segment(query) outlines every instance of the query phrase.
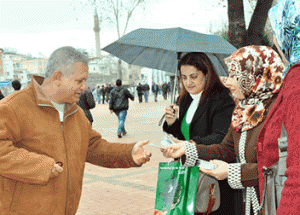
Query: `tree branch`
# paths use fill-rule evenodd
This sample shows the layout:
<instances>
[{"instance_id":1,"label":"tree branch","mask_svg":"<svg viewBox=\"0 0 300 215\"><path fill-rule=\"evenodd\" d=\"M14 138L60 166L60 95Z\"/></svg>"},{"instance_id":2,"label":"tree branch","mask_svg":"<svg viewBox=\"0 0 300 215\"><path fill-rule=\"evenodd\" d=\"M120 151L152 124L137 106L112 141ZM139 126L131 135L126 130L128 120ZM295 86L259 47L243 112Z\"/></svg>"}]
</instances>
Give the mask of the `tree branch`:
<instances>
[{"instance_id":1,"label":"tree branch","mask_svg":"<svg viewBox=\"0 0 300 215\"><path fill-rule=\"evenodd\" d=\"M140 3L144 1L142 0L137 0L135 5L130 9L127 11L127 17L125 26L122 36L125 35L128 25L130 19L133 13L133 12Z\"/></svg>"},{"instance_id":2,"label":"tree branch","mask_svg":"<svg viewBox=\"0 0 300 215\"><path fill-rule=\"evenodd\" d=\"M268 12L272 5L273 0L258 0L253 14L251 20L249 27L247 31L247 35L245 41L245 45L261 45L262 43L262 39L264 35L264 30L268 16Z\"/></svg>"},{"instance_id":3,"label":"tree branch","mask_svg":"<svg viewBox=\"0 0 300 215\"><path fill-rule=\"evenodd\" d=\"M230 43L237 48L239 48L243 46L243 42L246 32L244 10L243 0L229 0L227 1L228 5L228 19L229 25L228 38Z\"/></svg>"}]
</instances>

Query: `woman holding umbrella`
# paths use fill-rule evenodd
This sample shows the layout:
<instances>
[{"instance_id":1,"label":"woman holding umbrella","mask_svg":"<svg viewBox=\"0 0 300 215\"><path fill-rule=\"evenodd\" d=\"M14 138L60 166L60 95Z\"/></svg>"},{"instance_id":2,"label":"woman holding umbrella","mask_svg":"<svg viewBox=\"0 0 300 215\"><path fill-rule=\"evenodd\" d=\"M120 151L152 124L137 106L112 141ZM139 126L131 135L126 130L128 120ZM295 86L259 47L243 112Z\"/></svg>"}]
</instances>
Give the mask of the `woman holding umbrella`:
<instances>
[{"instance_id":1,"label":"woman holding umbrella","mask_svg":"<svg viewBox=\"0 0 300 215\"><path fill-rule=\"evenodd\" d=\"M230 88L235 98L240 100L234 111L231 124L227 134L221 144L213 144L209 146L195 142L196 152L189 152L190 147L186 147L182 144L168 146L166 150L162 150L164 156L174 158L186 155L187 161L199 158L207 160L216 159L221 159L210 161L219 167L211 171L200 167L201 171L215 177L219 180L227 179L231 187L235 189L246 189L246 194L245 215L252 214L258 210L259 202L258 181L259 181L257 160L256 155L256 149L258 136L268 113L275 102L278 93L282 84L282 74L284 66L279 56L275 51L268 47L262 46L248 46L238 50L225 60L229 70L229 77L226 83ZM238 156L238 162L228 164L227 162L233 161ZM178 143L182 141L173 140ZM221 201L221 207L223 202Z\"/></svg>"},{"instance_id":2,"label":"woman holding umbrella","mask_svg":"<svg viewBox=\"0 0 300 215\"><path fill-rule=\"evenodd\" d=\"M180 73L180 82L182 86L182 91L178 99L177 105L169 105L166 109L165 122L163 126L163 130L180 140L192 140L198 145L204 144L205 145L220 144L225 136L230 125L232 113L235 106L235 103L230 95L230 91L222 84L210 60L206 54L202 53L187 53L180 61L178 65L178 69ZM211 214L238 214L235 210L236 206L235 205L234 199L237 192L230 188L226 180L220 181L221 205L219 209ZM195 147L195 151L197 154L196 147Z\"/></svg>"}]
</instances>

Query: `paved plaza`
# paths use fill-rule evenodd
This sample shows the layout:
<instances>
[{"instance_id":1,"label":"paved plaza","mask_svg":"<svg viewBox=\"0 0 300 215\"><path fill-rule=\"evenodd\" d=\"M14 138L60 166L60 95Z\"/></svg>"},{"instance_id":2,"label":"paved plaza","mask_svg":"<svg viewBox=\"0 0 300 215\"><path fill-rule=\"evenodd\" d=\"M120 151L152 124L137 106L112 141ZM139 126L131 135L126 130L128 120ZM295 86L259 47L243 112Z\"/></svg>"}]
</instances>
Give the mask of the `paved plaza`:
<instances>
[{"instance_id":1,"label":"paved plaza","mask_svg":"<svg viewBox=\"0 0 300 215\"><path fill-rule=\"evenodd\" d=\"M118 214L127 215L148 215L153 214L155 202L158 167L159 162L165 162L169 160L163 157L161 152L157 148L153 147L148 144L145 148L152 153L151 161L139 168L119 169L110 169L100 167L86 163L82 195L78 211L76 215L94 215L99 214L114 215ZM108 108L108 104L98 104L92 111L94 119L93 128L100 132L104 138L112 142L130 143L147 139L157 144L164 135L161 127L158 126L158 122L162 116L166 106L171 102L163 100L162 96L158 96L158 102L154 102L153 96L149 98L149 103L138 103L137 97L134 102L130 101L128 114L125 125L128 135L120 139L117 136L117 128L118 122L115 114L110 114Z\"/></svg>"}]
</instances>

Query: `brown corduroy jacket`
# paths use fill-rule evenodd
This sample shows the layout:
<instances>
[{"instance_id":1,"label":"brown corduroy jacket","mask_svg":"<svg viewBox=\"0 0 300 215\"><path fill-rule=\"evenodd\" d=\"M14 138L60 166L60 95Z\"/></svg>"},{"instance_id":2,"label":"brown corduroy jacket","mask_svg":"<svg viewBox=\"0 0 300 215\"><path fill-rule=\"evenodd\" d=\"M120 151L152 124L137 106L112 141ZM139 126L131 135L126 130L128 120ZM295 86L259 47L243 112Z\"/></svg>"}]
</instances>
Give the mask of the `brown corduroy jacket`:
<instances>
[{"instance_id":1,"label":"brown corduroy jacket","mask_svg":"<svg viewBox=\"0 0 300 215\"><path fill-rule=\"evenodd\" d=\"M96 165L111 168L124 168L137 166L132 159L131 152L134 144L126 144L110 143L103 139L97 131L93 130L90 123L82 110L76 104L66 105L64 119L63 123L61 124L58 112L44 94L40 85L43 81L43 77L33 77L30 85L22 90L14 93L0 101L0 215L7 215L21 214L32 215L60 215L65 214L72 215L76 214L81 194L85 162L89 162ZM57 160L63 162L64 172L56 178L50 180L50 174L54 164Z\"/></svg>"}]
</instances>

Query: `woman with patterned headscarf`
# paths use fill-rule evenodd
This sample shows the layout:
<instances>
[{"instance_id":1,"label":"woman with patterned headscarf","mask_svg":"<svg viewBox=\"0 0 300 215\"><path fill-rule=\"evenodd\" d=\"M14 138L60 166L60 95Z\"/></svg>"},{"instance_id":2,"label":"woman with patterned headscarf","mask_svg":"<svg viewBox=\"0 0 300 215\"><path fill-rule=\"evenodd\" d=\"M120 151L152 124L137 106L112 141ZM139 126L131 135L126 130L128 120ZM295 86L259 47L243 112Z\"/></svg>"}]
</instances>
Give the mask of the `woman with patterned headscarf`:
<instances>
[{"instance_id":1,"label":"woman with patterned headscarf","mask_svg":"<svg viewBox=\"0 0 300 215\"><path fill-rule=\"evenodd\" d=\"M200 168L201 171L221 180L228 178L229 185L235 189L246 189L246 196L245 215L256 214L259 206L259 192L258 188L259 180L256 155L256 148L258 135L271 108L275 101L282 84L282 73L284 69L284 65L279 56L275 51L268 47L262 46L250 46L239 49L228 58L224 60L228 67L229 72L229 76L226 82L226 86L229 87L234 97L238 99L239 101L232 115L232 121L228 132L221 144L216 144L208 146L199 144L197 150L198 157L194 157L188 156L196 153L187 152L190 148L185 149L183 145L179 144L172 145L162 150L165 157L175 158L186 154L187 160L200 158L205 160L218 159L210 162L216 164L219 168L212 170ZM238 158L238 163L227 163ZM174 142L179 142L175 139Z\"/></svg>"},{"instance_id":2,"label":"woman with patterned headscarf","mask_svg":"<svg viewBox=\"0 0 300 215\"><path fill-rule=\"evenodd\" d=\"M270 167L276 163L279 159L278 146L278 139L281 135L282 123L287 131L287 136L288 144L286 165L287 169L285 173L287 177L284 188L281 194L281 198L279 206L277 210L277 214L300 214L300 1L296 0L280 0L277 5L272 8L269 12L269 16L274 33L274 42L279 52L287 66L283 74L284 82L281 90L278 96L277 100L269 114L260 133L257 146L258 160L258 167L260 178L260 190L262 193L264 180L263 177L264 172L263 167Z\"/></svg>"}]
</instances>

